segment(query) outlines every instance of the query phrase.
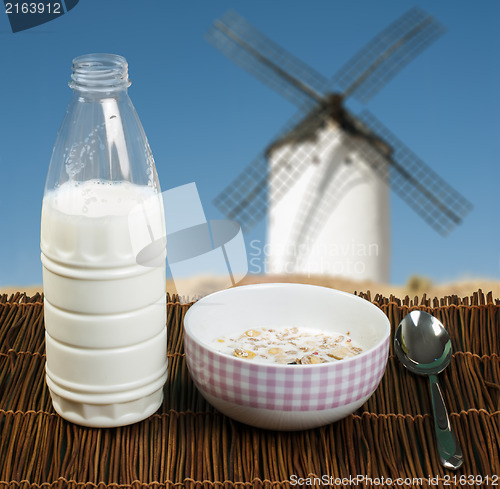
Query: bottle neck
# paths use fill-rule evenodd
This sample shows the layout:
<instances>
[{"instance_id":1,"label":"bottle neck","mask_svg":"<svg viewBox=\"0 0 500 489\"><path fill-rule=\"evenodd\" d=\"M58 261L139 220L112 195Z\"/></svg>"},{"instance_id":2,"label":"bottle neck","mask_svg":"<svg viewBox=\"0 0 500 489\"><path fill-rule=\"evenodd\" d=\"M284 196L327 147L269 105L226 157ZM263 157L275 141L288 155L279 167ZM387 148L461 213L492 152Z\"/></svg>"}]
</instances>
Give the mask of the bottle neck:
<instances>
[{"instance_id":1,"label":"bottle neck","mask_svg":"<svg viewBox=\"0 0 500 489\"><path fill-rule=\"evenodd\" d=\"M125 58L117 55L109 54L90 54L78 57L73 60L71 80L68 85L76 91L91 93L107 93L125 91L130 85L130 81L128 78L128 65Z\"/></svg>"}]
</instances>

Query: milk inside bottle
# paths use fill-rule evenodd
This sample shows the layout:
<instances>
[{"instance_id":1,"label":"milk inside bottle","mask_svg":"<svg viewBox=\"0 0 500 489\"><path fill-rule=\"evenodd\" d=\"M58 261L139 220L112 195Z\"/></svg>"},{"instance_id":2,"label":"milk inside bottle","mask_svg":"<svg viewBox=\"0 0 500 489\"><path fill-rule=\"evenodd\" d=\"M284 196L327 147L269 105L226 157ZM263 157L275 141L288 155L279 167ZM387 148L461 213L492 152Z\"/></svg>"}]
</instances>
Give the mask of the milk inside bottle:
<instances>
[{"instance_id":1,"label":"milk inside bottle","mask_svg":"<svg viewBox=\"0 0 500 489\"><path fill-rule=\"evenodd\" d=\"M56 141L49 168L42 207L41 236L47 359L46 378L55 410L65 419L82 425L102 427L127 425L152 415L161 405L167 373L167 349L165 279L165 227L161 192L153 158L143 129L127 93L129 84L127 63L124 58L114 55L99 54L82 56L74 60L71 86L73 95ZM139 260L145 249L149 260Z\"/></svg>"}]
</instances>

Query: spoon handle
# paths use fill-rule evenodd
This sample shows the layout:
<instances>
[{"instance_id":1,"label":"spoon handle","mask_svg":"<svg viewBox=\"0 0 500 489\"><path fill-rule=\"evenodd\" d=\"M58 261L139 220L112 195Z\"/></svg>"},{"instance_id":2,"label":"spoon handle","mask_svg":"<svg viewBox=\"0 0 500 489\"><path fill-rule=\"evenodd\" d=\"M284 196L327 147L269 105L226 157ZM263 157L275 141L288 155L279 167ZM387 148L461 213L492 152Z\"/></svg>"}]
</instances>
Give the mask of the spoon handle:
<instances>
[{"instance_id":1,"label":"spoon handle","mask_svg":"<svg viewBox=\"0 0 500 489\"><path fill-rule=\"evenodd\" d=\"M441 463L446 468L454 470L459 468L463 462L463 457L461 449L450 423L446 407L442 395L438 380L436 375L429 375L431 395L434 417L434 424L437 441L438 451Z\"/></svg>"}]
</instances>

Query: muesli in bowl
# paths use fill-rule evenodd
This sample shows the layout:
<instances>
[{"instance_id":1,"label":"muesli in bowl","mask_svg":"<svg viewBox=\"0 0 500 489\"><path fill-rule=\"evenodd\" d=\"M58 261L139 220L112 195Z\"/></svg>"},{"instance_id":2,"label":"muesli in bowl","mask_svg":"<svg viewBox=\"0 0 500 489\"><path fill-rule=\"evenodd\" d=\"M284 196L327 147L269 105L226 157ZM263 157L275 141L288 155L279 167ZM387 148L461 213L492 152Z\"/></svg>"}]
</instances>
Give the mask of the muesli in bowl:
<instances>
[{"instance_id":1,"label":"muesli in bowl","mask_svg":"<svg viewBox=\"0 0 500 489\"><path fill-rule=\"evenodd\" d=\"M221 336L214 341L214 346L218 351L241 358L258 362L297 365L317 364L341 360L362 353L362 348L352 341L348 332L344 334L327 332L317 329L302 327L282 327L276 328L262 327L250 329L236 337Z\"/></svg>"},{"instance_id":2,"label":"muesli in bowl","mask_svg":"<svg viewBox=\"0 0 500 489\"><path fill-rule=\"evenodd\" d=\"M388 358L390 325L386 315L374 304L357 296L325 287L301 284L287 284L276 283L235 287L206 296L191 306L184 319L184 340L187 364L191 375L201 394L215 407L229 417L256 427L280 430L296 430L316 427L336 421L354 412L373 394L383 376ZM264 340L259 348L241 347L238 341L242 340L257 344L261 340L250 340L263 335ZM320 352L311 336L300 338L300 334L320 334L319 343L325 345L324 351ZM292 339L294 349L269 343L270 339L283 341ZM352 342L354 348L341 355L336 348ZM259 349L267 350L267 358L258 358ZM275 347L283 352L269 353ZM227 351L221 345L227 341Z\"/></svg>"}]
</instances>

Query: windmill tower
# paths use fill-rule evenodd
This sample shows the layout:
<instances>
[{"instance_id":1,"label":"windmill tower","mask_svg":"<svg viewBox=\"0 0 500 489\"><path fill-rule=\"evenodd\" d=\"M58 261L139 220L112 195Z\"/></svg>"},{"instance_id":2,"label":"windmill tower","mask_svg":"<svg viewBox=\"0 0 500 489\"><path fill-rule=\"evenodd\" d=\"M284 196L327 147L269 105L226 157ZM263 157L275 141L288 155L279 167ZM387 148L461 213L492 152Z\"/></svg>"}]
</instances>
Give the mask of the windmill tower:
<instances>
[{"instance_id":1,"label":"windmill tower","mask_svg":"<svg viewBox=\"0 0 500 489\"><path fill-rule=\"evenodd\" d=\"M267 269L272 273L324 274L387 282L389 278L390 248L389 186L396 192L439 233L445 235L460 222L471 207L470 203L453 189L366 110L355 116L345 108L344 101L351 95L362 103L368 102L397 72L443 33L444 29L434 18L417 8L413 8L377 36L342 68L330 81L276 45L234 12L229 12L214 24L207 38L227 56L297 105L299 110L270 146L260 155L216 198L215 203L227 217L237 221L247 230L264 217L268 217Z\"/></svg>"}]
</instances>

